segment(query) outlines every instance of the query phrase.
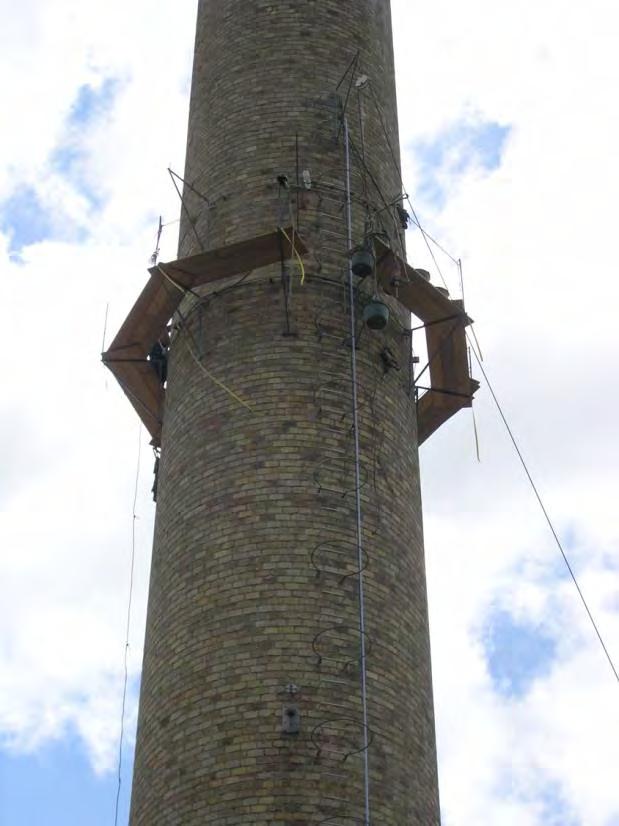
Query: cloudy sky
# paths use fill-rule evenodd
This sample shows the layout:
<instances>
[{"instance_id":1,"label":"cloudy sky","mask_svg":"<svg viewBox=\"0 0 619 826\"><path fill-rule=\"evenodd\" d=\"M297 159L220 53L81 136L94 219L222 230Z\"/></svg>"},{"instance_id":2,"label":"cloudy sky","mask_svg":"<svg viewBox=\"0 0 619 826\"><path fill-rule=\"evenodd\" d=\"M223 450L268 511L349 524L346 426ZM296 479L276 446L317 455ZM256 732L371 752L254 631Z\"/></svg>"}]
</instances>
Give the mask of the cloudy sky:
<instances>
[{"instance_id":1,"label":"cloudy sky","mask_svg":"<svg viewBox=\"0 0 619 826\"><path fill-rule=\"evenodd\" d=\"M4 391L0 396L0 826L95 826L113 824L134 490L140 448L135 550L136 584L129 656L129 687L120 822L126 824L153 514L150 498L152 455L132 410L98 361L108 303L108 336L116 330L144 281L159 214L165 217L162 258L174 258L178 204L165 169L182 170L196 0L20 0L0 0L0 118L0 287L4 317ZM619 188L619 119L617 112L619 13L613 0L434 1L393 0L405 182L421 221L449 252L463 260L467 305L493 382L615 661L619 661L618 388L616 205ZM423 486L443 819L445 826L619 826L619 690L484 386L475 407L481 462L476 461L473 417L465 410L422 447ZM441 279L418 231L409 232L409 259ZM450 259L437 252L437 261L455 296L459 277Z\"/></svg>"}]
</instances>

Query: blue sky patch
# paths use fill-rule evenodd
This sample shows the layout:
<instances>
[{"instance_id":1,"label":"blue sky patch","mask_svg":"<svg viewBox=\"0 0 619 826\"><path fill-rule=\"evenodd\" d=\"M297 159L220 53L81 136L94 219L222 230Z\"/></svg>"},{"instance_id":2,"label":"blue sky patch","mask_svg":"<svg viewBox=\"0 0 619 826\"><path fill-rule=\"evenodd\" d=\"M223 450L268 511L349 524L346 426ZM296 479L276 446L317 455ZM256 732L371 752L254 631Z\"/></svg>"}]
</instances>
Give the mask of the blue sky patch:
<instances>
[{"instance_id":1,"label":"blue sky patch","mask_svg":"<svg viewBox=\"0 0 619 826\"><path fill-rule=\"evenodd\" d=\"M500 610L489 618L484 644L488 668L495 688L502 696L519 698L525 695L536 678L542 677L550 672L556 651L556 642L536 626L515 620L508 612Z\"/></svg>"},{"instance_id":2,"label":"blue sky patch","mask_svg":"<svg viewBox=\"0 0 619 826\"><path fill-rule=\"evenodd\" d=\"M68 221L62 222L62 205L60 204L55 215L41 201L33 187L27 185L15 191L12 196L0 205L0 230L9 237L9 253L19 258L24 248L45 241L70 239L78 244L86 241L88 233L85 228Z\"/></svg>"},{"instance_id":3,"label":"blue sky patch","mask_svg":"<svg viewBox=\"0 0 619 826\"><path fill-rule=\"evenodd\" d=\"M420 166L421 176L417 194L437 207L442 207L445 203L447 185L452 179L461 175L471 168L476 167L490 172L499 167L511 128L492 121L481 122L459 121L431 139L417 142L411 147Z\"/></svg>"},{"instance_id":4,"label":"blue sky patch","mask_svg":"<svg viewBox=\"0 0 619 826\"><path fill-rule=\"evenodd\" d=\"M561 786L554 780L546 776L540 771L535 771L524 778L518 770L511 771L508 767L502 771L496 785L495 792L501 799L510 800L534 807L536 813L535 822L542 823L546 826L585 826L570 808L562 792Z\"/></svg>"},{"instance_id":5,"label":"blue sky patch","mask_svg":"<svg viewBox=\"0 0 619 826\"><path fill-rule=\"evenodd\" d=\"M103 205L103 197L89 185L85 171L88 159L81 141L81 132L110 112L120 91L122 84L118 78L111 77L106 79L97 87L83 84L79 89L66 121L67 131L65 139L54 151L50 159L53 170L70 182L80 194L88 200L94 209L100 209Z\"/></svg>"},{"instance_id":6,"label":"blue sky patch","mask_svg":"<svg viewBox=\"0 0 619 826\"><path fill-rule=\"evenodd\" d=\"M15 192L2 206L0 213L0 229L11 236L10 252L18 252L27 246L46 240L54 234L53 225L49 212L42 206L34 189L27 186Z\"/></svg>"},{"instance_id":7,"label":"blue sky patch","mask_svg":"<svg viewBox=\"0 0 619 826\"><path fill-rule=\"evenodd\" d=\"M90 208L97 210L103 207L103 198L100 192L94 190L87 178L87 155L81 141L82 130L109 112L120 90L121 82L118 78L106 78L98 87L86 85L80 87L67 118L65 139L55 148L49 159L51 169L71 184L77 192L89 202ZM58 223L39 199L35 187L28 184L14 190L12 196L0 205L0 230L11 237L10 252L18 254L27 246L58 237ZM78 241L85 240L86 235L82 227L68 227L68 235ZM58 212L62 215L62 204L58 204Z\"/></svg>"},{"instance_id":8,"label":"blue sky patch","mask_svg":"<svg viewBox=\"0 0 619 826\"><path fill-rule=\"evenodd\" d=\"M543 790L541 795L542 811L542 821L545 826L582 826L581 821L570 811L558 785L550 783Z\"/></svg>"},{"instance_id":9,"label":"blue sky patch","mask_svg":"<svg viewBox=\"0 0 619 826\"><path fill-rule=\"evenodd\" d=\"M65 140L54 151L51 157L51 166L60 174L71 179L75 184L80 163L84 158L84 152L80 140L81 131L89 125L107 114L111 110L122 83L116 78L111 77L104 80L99 87L84 85L79 88L76 97L66 121L67 133ZM81 192L84 187L77 186Z\"/></svg>"},{"instance_id":10,"label":"blue sky patch","mask_svg":"<svg viewBox=\"0 0 619 826\"><path fill-rule=\"evenodd\" d=\"M20 824L31 826L107 826L113 823L117 785L117 775L113 773L100 777L93 773L80 740L69 737L62 741L47 745L31 755L10 755L0 752L0 826L16 826ZM132 771L131 755L127 749L127 756L122 774L121 797L119 824L127 824Z\"/></svg>"},{"instance_id":11,"label":"blue sky patch","mask_svg":"<svg viewBox=\"0 0 619 826\"><path fill-rule=\"evenodd\" d=\"M82 85L79 89L68 118L69 125L76 126L87 124L107 113L111 108L122 84L118 78L111 77L103 80L100 86Z\"/></svg>"}]
</instances>

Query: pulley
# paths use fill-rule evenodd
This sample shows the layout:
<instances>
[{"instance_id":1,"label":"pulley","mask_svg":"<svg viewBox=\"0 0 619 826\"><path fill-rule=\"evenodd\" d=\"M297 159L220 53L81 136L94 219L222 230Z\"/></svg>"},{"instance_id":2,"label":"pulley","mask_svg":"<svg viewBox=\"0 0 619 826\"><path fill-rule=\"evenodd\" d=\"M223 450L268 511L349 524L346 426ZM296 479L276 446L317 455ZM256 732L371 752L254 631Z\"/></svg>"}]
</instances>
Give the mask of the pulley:
<instances>
[{"instance_id":1,"label":"pulley","mask_svg":"<svg viewBox=\"0 0 619 826\"><path fill-rule=\"evenodd\" d=\"M374 255L371 247L366 245L356 250L353 254L351 260L351 268L354 275L362 278L370 276L374 272L375 260Z\"/></svg>"},{"instance_id":2,"label":"pulley","mask_svg":"<svg viewBox=\"0 0 619 826\"><path fill-rule=\"evenodd\" d=\"M364 307L362 318L367 327L372 330L384 330L388 323L390 314L389 307L375 295Z\"/></svg>"}]
</instances>

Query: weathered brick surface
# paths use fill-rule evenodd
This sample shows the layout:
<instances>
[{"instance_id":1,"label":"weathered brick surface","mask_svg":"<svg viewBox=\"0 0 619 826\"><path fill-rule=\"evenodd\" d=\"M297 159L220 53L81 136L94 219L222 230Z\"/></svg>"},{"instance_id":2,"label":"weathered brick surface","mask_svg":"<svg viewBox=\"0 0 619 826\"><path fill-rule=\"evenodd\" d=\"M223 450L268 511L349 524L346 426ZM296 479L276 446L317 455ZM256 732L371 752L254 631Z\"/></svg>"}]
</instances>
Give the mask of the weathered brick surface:
<instances>
[{"instance_id":1,"label":"weathered brick surface","mask_svg":"<svg viewBox=\"0 0 619 826\"><path fill-rule=\"evenodd\" d=\"M187 201L200 241L212 247L271 230L289 214L274 179L280 173L295 179L295 134L299 135L300 169L310 169L316 187L299 202L300 231L313 249L303 287L295 273L290 308L292 336L283 336L285 317L279 268L254 273L240 285L209 292L198 306L185 306L186 319L172 341L131 814L132 826L245 826L331 823L346 826L362 813L361 707L358 669L357 582L347 303L340 279L347 260L341 193L344 184L342 146L334 141L333 91L356 49L381 103L381 115L366 94L363 106L366 159L387 203L399 192L399 180L380 120L385 122L394 152L398 150L388 0L280 0L204 0L200 1L186 176L211 199L211 208L190 192ZM375 826L438 823L438 799L414 403L408 392L408 342L395 313L387 332L362 334L358 350L360 429L366 589L372 821ZM288 682L299 686L300 735L283 737L280 727ZM196 234L185 219L181 228L180 254L199 250ZM206 369L252 407L249 411L201 371L188 350L198 353ZM388 344L403 368L384 373L380 353ZM349 113L354 142L360 146L357 99L353 91ZM392 210L383 210L376 220L395 240ZM355 241L361 237L365 209L356 201L354 215ZM360 198L365 185L358 161L354 159L353 188ZM366 180L370 203L381 210L381 196Z\"/></svg>"}]
</instances>

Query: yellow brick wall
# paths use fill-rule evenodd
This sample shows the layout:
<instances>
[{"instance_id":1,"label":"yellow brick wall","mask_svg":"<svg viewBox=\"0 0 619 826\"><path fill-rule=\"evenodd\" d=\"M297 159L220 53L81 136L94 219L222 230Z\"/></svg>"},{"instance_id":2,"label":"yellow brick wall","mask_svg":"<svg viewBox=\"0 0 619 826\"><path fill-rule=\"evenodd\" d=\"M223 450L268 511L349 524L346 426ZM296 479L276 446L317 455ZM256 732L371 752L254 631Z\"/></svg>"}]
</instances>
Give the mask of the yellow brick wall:
<instances>
[{"instance_id":1,"label":"yellow brick wall","mask_svg":"<svg viewBox=\"0 0 619 826\"><path fill-rule=\"evenodd\" d=\"M290 336L285 336L286 322L279 268L274 267L205 292L202 302L187 301L171 349L131 815L132 826L246 826L363 822L362 734L358 660L359 641L348 307L342 279L347 262L342 190L344 183L342 142L335 143L334 88L356 49L381 101L381 116L366 96L363 106L366 160L387 201L401 186L380 121L382 116L397 154L397 130L388 1L384 0L281 2L204 0L200 2L186 176L212 203L186 192L197 235L207 247L270 231L290 210L274 178L283 173L295 180L295 134L299 136L300 169L309 168L316 186L299 200L299 229L312 249L304 286L291 264ZM378 826L438 823L438 799L414 400L409 389L409 340L396 307L385 333L362 332L357 350L366 590L372 823ZM358 159L353 159L355 241L362 236L364 179ZM282 735L282 709L291 701L298 709L302 726L297 736ZM196 253L200 243L186 218L181 227L180 254ZM353 140L360 146L358 102L354 91L348 104ZM247 409L200 370L190 348L213 375L252 408ZM388 345L402 368L385 373L380 353ZM384 210L376 220L395 239L392 211ZM285 693L290 682L299 688L293 699ZM381 209L377 189L367 199ZM297 215L296 193L291 194L292 214ZM366 287L356 297L360 314Z\"/></svg>"}]
</instances>

